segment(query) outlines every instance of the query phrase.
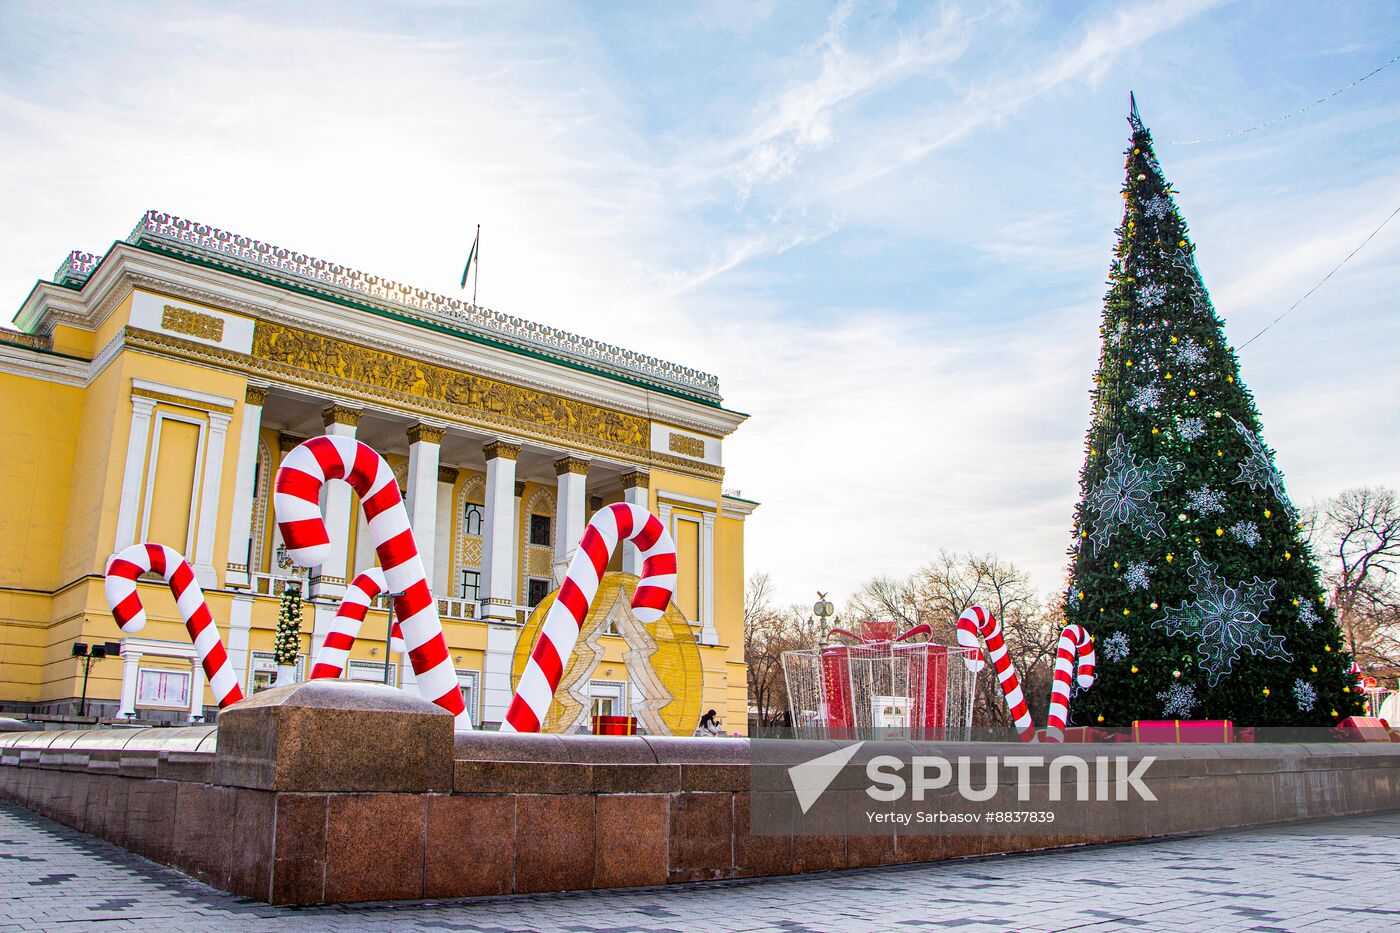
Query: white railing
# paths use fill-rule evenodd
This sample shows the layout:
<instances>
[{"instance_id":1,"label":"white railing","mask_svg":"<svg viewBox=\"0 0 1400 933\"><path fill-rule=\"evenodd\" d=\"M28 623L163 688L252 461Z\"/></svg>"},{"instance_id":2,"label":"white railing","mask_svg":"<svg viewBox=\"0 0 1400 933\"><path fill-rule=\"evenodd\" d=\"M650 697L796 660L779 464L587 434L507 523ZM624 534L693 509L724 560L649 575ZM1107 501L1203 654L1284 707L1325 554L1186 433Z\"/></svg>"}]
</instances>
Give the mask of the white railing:
<instances>
[{"instance_id":1,"label":"white railing","mask_svg":"<svg viewBox=\"0 0 1400 933\"><path fill-rule=\"evenodd\" d=\"M674 387L715 401L720 400L717 377L701 371L511 315L387 279L152 209L133 230L127 242L147 240L167 241L313 283L322 288L365 297L460 326L529 349L541 350L562 357L596 363L613 370Z\"/></svg>"}]
</instances>

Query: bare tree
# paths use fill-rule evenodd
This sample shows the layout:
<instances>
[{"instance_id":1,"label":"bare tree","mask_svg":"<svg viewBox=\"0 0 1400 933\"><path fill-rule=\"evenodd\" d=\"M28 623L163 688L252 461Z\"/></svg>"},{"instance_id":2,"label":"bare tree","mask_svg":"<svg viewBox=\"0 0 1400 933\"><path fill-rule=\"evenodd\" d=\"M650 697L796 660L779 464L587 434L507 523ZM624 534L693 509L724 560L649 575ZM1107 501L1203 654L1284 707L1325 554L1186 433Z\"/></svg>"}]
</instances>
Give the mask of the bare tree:
<instances>
[{"instance_id":1,"label":"bare tree","mask_svg":"<svg viewBox=\"0 0 1400 933\"><path fill-rule=\"evenodd\" d=\"M786 682L782 665L782 655L785 651L820 646L823 634L819 625L802 606L796 606L780 609L774 605L774 590L769 574L756 572L747 581L745 595L745 652L751 713L759 726L770 726L783 724L787 710Z\"/></svg>"},{"instance_id":2,"label":"bare tree","mask_svg":"<svg viewBox=\"0 0 1400 933\"><path fill-rule=\"evenodd\" d=\"M1332 562L1327 572L1337 619L1350 649L1364 670L1380 674L1394 674L1400 667L1400 586L1395 579L1400 566L1400 499L1394 491L1383 487L1354 487L1341 492L1317 510L1319 528L1315 536L1321 540Z\"/></svg>"}]
</instances>

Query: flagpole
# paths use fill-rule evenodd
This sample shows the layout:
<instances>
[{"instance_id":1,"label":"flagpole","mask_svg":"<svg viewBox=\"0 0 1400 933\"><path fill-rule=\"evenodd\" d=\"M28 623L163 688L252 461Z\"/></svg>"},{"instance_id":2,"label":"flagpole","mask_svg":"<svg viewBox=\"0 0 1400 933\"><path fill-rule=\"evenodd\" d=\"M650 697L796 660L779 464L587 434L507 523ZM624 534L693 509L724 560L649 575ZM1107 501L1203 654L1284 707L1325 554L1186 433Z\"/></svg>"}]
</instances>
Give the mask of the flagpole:
<instances>
[{"instance_id":1,"label":"flagpole","mask_svg":"<svg viewBox=\"0 0 1400 933\"><path fill-rule=\"evenodd\" d=\"M479 284L479 251L480 223L477 227L476 241L477 246L475 275L473 281L473 299L472 303L474 307L477 305L477 288Z\"/></svg>"}]
</instances>

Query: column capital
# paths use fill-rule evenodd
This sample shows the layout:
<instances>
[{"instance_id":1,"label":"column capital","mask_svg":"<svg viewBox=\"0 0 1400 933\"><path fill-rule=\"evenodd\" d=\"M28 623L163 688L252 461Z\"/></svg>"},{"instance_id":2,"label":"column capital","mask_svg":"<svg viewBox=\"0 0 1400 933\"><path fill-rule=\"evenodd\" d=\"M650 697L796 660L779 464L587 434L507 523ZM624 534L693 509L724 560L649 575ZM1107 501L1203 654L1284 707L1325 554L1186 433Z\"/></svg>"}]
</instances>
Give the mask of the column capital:
<instances>
[{"instance_id":1,"label":"column capital","mask_svg":"<svg viewBox=\"0 0 1400 933\"><path fill-rule=\"evenodd\" d=\"M587 476L592 461L585 458L571 455L559 458L554 463L556 475L561 476L567 473Z\"/></svg>"},{"instance_id":2,"label":"column capital","mask_svg":"<svg viewBox=\"0 0 1400 933\"><path fill-rule=\"evenodd\" d=\"M444 484L455 485L459 477L459 469L455 467L445 466L438 466L438 482Z\"/></svg>"},{"instance_id":3,"label":"column capital","mask_svg":"<svg viewBox=\"0 0 1400 933\"><path fill-rule=\"evenodd\" d=\"M341 424L353 427L357 426L362 414L362 409L337 403L327 406L322 410L323 422L326 427L336 424Z\"/></svg>"},{"instance_id":4,"label":"column capital","mask_svg":"<svg viewBox=\"0 0 1400 933\"><path fill-rule=\"evenodd\" d=\"M436 444L441 444L447 432L446 428L436 425L419 422L408 428L407 435L410 444L424 442Z\"/></svg>"},{"instance_id":5,"label":"column capital","mask_svg":"<svg viewBox=\"0 0 1400 933\"><path fill-rule=\"evenodd\" d=\"M621 480L623 490L636 488L649 489L649 473L645 471L632 471L622 475Z\"/></svg>"},{"instance_id":6,"label":"column capital","mask_svg":"<svg viewBox=\"0 0 1400 933\"><path fill-rule=\"evenodd\" d=\"M245 404L252 405L262 407L270 390L268 386L249 384L245 390Z\"/></svg>"},{"instance_id":7,"label":"column capital","mask_svg":"<svg viewBox=\"0 0 1400 933\"><path fill-rule=\"evenodd\" d=\"M291 435L282 432L279 436L279 452L284 457L303 442L304 439Z\"/></svg>"},{"instance_id":8,"label":"column capital","mask_svg":"<svg viewBox=\"0 0 1400 933\"><path fill-rule=\"evenodd\" d=\"M499 458L516 461L521 450L521 445L504 440L497 439L483 446L484 455L488 461Z\"/></svg>"},{"instance_id":9,"label":"column capital","mask_svg":"<svg viewBox=\"0 0 1400 933\"><path fill-rule=\"evenodd\" d=\"M524 494L527 483L525 481L517 480L514 484L514 494L515 498L522 498Z\"/></svg>"},{"instance_id":10,"label":"column capital","mask_svg":"<svg viewBox=\"0 0 1400 933\"><path fill-rule=\"evenodd\" d=\"M147 396L137 395L133 393L131 397L131 401L133 408L137 413L149 415L154 409L158 401L157 399Z\"/></svg>"}]
</instances>

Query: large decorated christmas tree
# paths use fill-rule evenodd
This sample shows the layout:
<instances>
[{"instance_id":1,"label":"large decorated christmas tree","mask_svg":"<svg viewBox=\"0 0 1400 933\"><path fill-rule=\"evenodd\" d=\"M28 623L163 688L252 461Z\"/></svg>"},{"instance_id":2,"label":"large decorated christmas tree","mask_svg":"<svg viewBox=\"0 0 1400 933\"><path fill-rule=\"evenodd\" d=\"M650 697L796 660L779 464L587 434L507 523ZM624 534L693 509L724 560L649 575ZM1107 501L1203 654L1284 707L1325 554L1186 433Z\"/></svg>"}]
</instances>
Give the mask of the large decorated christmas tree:
<instances>
[{"instance_id":1,"label":"large decorated christmas tree","mask_svg":"<svg viewBox=\"0 0 1400 933\"><path fill-rule=\"evenodd\" d=\"M1241 726L1328 725L1363 710L1338 629L1271 450L1262 441L1259 416L1193 259L1195 250L1134 103L1131 109L1122 223L1102 317L1102 340L1065 603L1066 619L1083 624L1097 639L1099 682L1071 705L1077 723L1125 726L1138 719L1229 719Z\"/></svg>"}]
</instances>

